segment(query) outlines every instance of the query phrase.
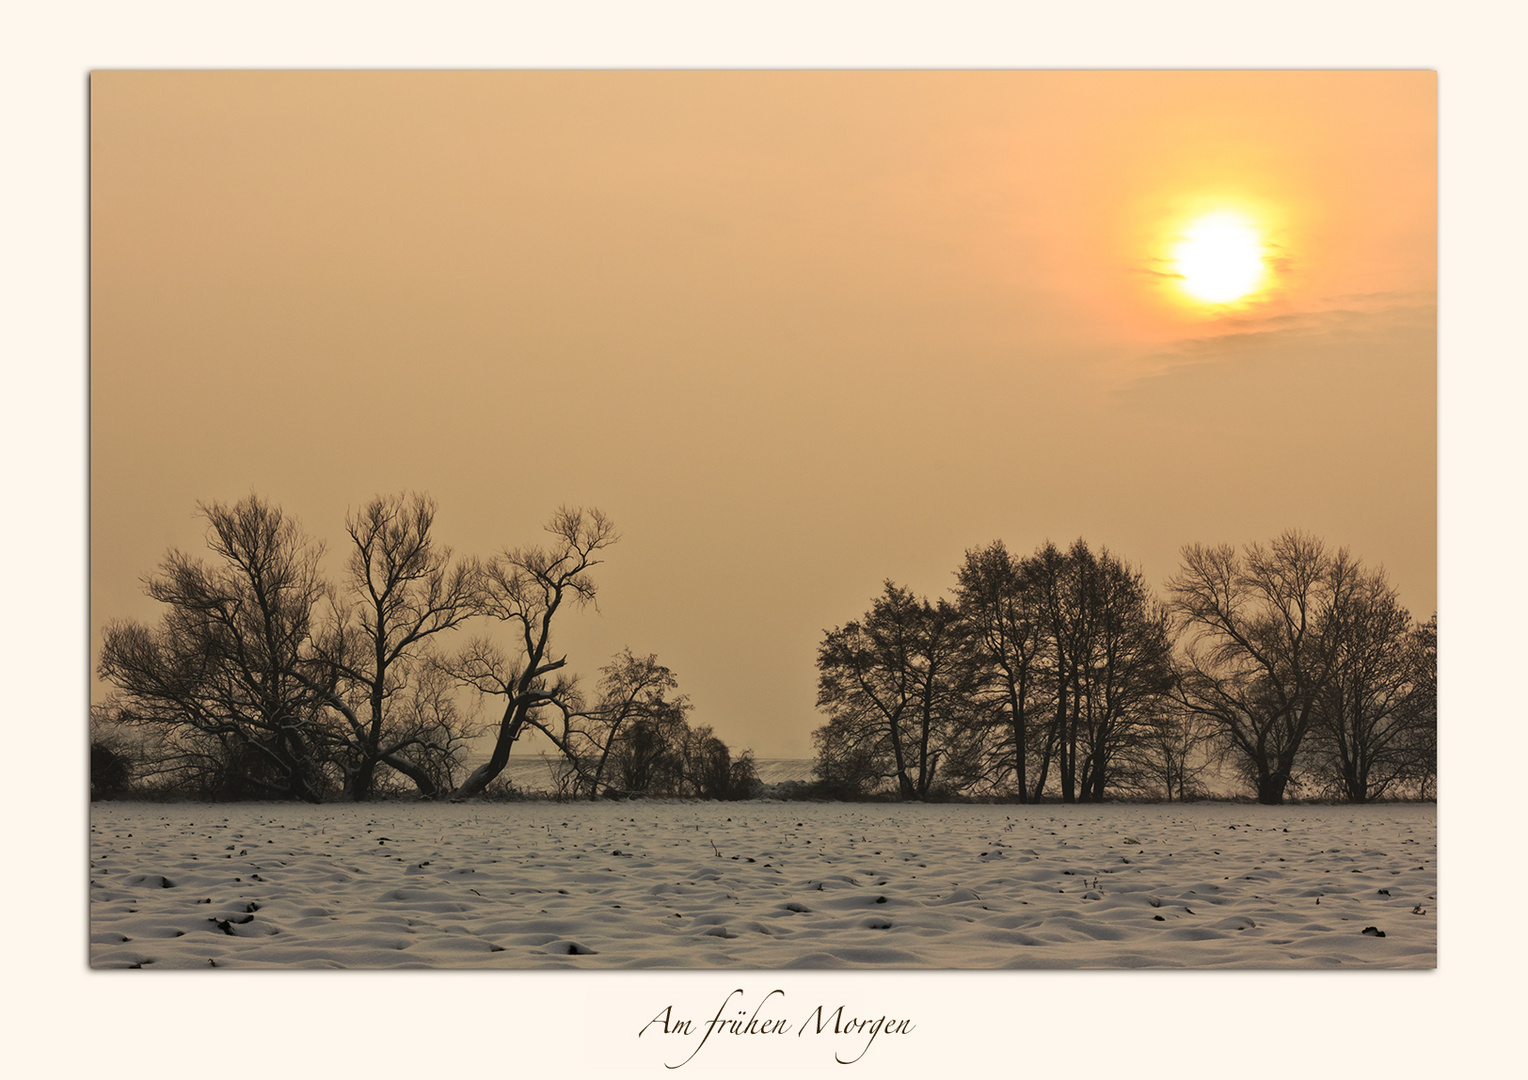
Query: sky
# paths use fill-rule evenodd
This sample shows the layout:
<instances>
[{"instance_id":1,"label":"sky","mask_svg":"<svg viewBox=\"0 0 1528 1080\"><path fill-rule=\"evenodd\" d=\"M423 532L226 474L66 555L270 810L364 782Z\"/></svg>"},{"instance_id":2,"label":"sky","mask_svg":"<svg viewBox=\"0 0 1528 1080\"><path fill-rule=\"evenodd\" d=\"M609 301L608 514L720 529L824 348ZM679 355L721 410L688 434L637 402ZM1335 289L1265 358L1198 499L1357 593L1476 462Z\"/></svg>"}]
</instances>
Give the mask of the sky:
<instances>
[{"instance_id":1,"label":"sky","mask_svg":"<svg viewBox=\"0 0 1528 1080\"><path fill-rule=\"evenodd\" d=\"M565 615L553 638L587 680L623 646L670 665L695 706L691 719L762 758L811 756L818 644L825 630L862 615L888 578L930 597L946 594L965 551L1001 539L1016 553L1081 537L1134 563L1161 594L1185 543L1249 543L1301 527L1385 570L1420 619L1437 610L1437 79L1431 71L1139 72L168 72L98 71L90 76L90 651L108 620L158 617L141 586L169 549L204 550L197 504L259 494L279 504L339 558L345 516L378 493L424 491L438 499L440 539L473 556L539 541L541 524L562 504L600 507L623 534L599 572L599 609ZM1183 248L1209 216L1254 239L1252 292L1221 303L1194 298Z\"/></svg>"}]
</instances>

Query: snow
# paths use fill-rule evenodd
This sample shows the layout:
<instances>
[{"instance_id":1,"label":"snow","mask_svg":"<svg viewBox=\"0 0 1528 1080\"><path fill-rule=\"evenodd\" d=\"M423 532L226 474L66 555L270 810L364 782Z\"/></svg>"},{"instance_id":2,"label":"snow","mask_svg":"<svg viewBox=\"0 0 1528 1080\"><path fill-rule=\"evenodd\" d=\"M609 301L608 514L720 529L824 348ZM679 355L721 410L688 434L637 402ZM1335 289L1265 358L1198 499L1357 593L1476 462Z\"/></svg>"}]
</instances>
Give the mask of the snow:
<instances>
[{"instance_id":1,"label":"snow","mask_svg":"<svg viewBox=\"0 0 1528 1080\"><path fill-rule=\"evenodd\" d=\"M90 813L90 964L98 968L450 968L454 969L833 968L1429 968L1437 966L1436 808L1431 804L1265 807L1241 804L1041 806L650 802L323 805L96 803Z\"/></svg>"}]
</instances>

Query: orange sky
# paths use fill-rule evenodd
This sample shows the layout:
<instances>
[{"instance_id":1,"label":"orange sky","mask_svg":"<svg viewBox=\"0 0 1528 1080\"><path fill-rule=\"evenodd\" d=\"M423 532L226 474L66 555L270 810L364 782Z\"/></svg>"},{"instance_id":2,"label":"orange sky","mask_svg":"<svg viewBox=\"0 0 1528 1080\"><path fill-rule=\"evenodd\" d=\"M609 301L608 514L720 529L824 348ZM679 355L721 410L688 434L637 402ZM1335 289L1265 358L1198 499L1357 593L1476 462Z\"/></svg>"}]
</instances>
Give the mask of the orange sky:
<instances>
[{"instance_id":1,"label":"orange sky","mask_svg":"<svg viewBox=\"0 0 1528 1080\"><path fill-rule=\"evenodd\" d=\"M139 586L170 545L201 549L195 502L266 494L337 550L345 514L377 492L426 489L439 499L441 538L470 554L531 542L559 503L599 505L624 533L603 573L600 610L569 619L559 638L586 677L623 646L660 655L695 701L694 719L762 757L809 756L820 634L862 613L888 576L927 595L946 591L964 550L1001 538L1016 552L1081 536L1133 560L1160 589L1185 542L1247 542L1300 526L1385 567L1419 617L1436 609L1436 82L1432 72L518 73L107 73L91 77L91 661L106 619L157 617ZM1265 231L1274 286L1247 304L1216 308L1181 303L1164 256L1195 211L1224 205L1252 215Z\"/></svg>"}]
</instances>

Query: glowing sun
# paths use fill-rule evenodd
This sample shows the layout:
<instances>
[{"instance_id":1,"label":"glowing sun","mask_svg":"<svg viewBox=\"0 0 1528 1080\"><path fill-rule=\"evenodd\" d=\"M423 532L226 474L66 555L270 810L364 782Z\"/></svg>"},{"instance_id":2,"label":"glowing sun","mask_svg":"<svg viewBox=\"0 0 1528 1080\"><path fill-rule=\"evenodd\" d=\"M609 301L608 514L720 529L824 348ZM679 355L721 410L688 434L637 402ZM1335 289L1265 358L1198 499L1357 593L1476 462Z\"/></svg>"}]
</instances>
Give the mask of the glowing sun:
<instances>
[{"instance_id":1,"label":"glowing sun","mask_svg":"<svg viewBox=\"0 0 1528 1080\"><path fill-rule=\"evenodd\" d=\"M1263 284L1267 269L1265 262L1266 246L1260 233L1247 219L1233 212L1221 211L1199 217L1189 224L1172 251L1173 270L1181 277L1182 288L1193 298L1203 303L1215 304L1228 303L1242 298L1258 290Z\"/></svg>"}]
</instances>

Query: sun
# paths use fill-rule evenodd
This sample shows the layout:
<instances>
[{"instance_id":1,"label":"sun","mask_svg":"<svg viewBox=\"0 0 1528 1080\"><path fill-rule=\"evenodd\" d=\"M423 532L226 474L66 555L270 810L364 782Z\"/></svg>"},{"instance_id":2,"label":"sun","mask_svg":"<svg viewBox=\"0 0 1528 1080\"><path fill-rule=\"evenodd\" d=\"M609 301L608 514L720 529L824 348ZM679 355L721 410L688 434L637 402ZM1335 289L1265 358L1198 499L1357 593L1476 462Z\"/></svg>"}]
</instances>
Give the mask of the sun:
<instances>
[{"instance_id":1,"label":"sun","mask_svg":"<svg viewBox=\"0 0 1528 1080\"><path fill-rule=\"evenodd\" d=\"M1197 218L1189 224L1172 250L1172 268L1181 280L1181 287L1193 299L1205 304L1226 304L1243 298L1262 288L1267 272L1266 245L1258 229L1245 217L1232 211L1217 211Z\"/></svg>"}]
</instances>

